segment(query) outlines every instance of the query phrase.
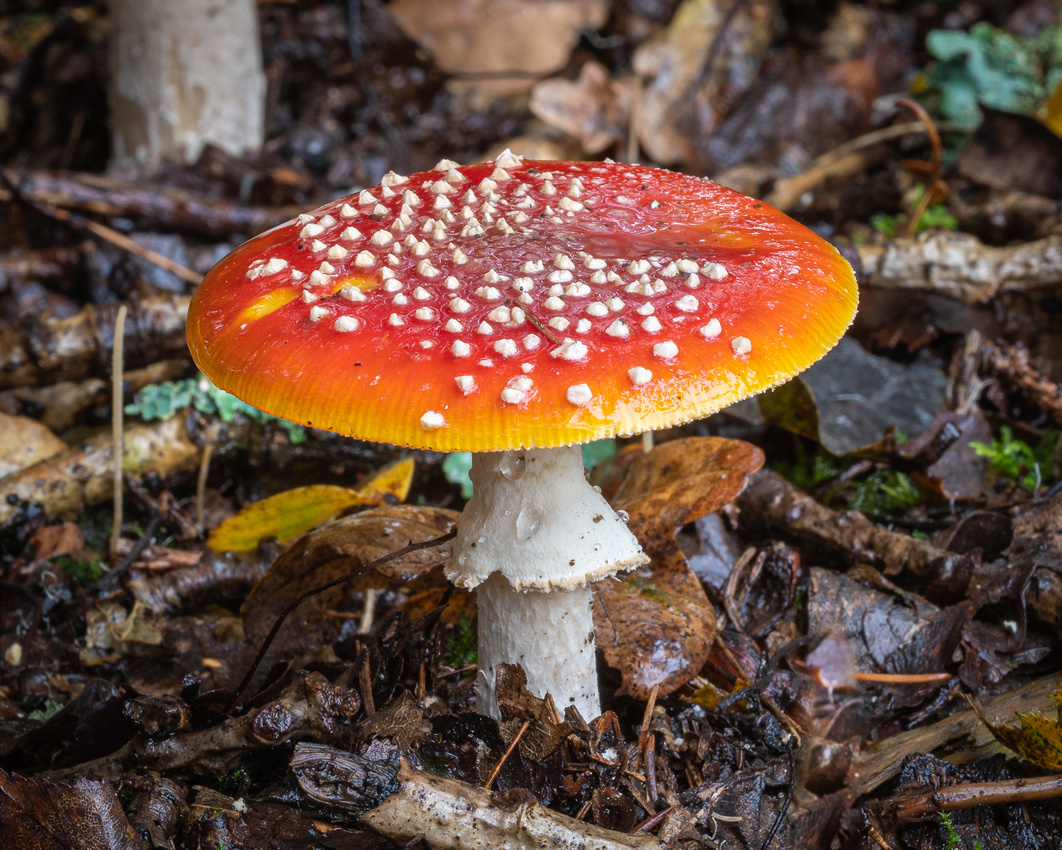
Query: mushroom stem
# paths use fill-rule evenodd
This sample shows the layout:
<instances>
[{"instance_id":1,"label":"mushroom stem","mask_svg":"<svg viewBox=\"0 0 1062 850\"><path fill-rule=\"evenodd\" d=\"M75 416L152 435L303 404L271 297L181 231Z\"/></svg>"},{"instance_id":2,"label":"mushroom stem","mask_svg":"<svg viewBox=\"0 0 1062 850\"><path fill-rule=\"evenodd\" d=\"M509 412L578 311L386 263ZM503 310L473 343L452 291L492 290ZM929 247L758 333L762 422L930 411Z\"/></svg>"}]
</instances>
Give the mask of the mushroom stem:
<instances>
[{"instance_id":1,"label":"mushroom stem","mask_svg":"<svg viewBox=\"0 0 1062 850\"><path fill-rule=\"evenodd\" d=\"M447 574L459 586L479 588L479 677L477 692L482 709L496 718L499 714L495 692L497 664L515 660L523 666L531 692L541 697L551 693L560 710L573 703L588 720L600 715L590 587L591 581L643 564L648 560L632 533L599 492L586 483L579 446L474 454L471 474L475 492L461 518Z\"/></svg>"},{"instance_id":2,"label":"mushroom stem","mask_svg":"<svg viewBox=\"0 0 1062 850\"><path fill-rule=\"evenodd\" d=\"M592 610L592 590L588 584L570 591L515 590L498 572L477 587L479 644L476 695L480 711L500 717L496 696L497 667L504 663L519 663L526 673L528 690L537 695L551 694L561 711L573 703L584 717L591 720L601 714Z\"/></svg>"}]
</instances>

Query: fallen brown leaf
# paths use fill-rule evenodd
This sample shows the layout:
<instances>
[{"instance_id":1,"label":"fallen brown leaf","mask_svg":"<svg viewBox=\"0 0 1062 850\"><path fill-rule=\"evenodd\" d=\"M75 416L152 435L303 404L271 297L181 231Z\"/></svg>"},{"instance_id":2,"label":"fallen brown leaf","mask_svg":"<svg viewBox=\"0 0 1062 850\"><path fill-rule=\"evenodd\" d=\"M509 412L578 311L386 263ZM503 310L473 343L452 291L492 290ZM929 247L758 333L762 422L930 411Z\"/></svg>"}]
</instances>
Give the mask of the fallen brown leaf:
<instances>
[{"instance_id":1,"label":"fallen brown leaf","mask_svg":"<svg viewBox=\"0 0 1062 850\"><path fill-rule=\"evenodd\" d=\"M613 80L604 66L592 61L584 64L576 80L551 79L540 82L532 90L530 109L539 118L577 138L586 154L597 154L625 138L630 117L631 94L629 85Z\"/></svg>"},{"instance_id":2,"label":"fallen brown leaf","mask_svg":"<svg viewBox=\"0 0 1062 850\"><path fill-rule=\"evenodd\" d=\"M443 509L400 505L370 509L356 515L343 518L303 536L279 556L248 597L242 611L248 638L257 643L265 637L278 615L307 590L330 582L412 542L424 542L444 534L457 520L457 513ZM309 599L291 616L277 635L276 649L310 645L310 635L320 642L334 639L339 626L325 613L335 608L346 593L374 588L405 586L448 559L451 546L445 544L435 549L417 551L390 562L377 570L359 575L344 586L332 589Z\"/></svg>"},{"instance_id":3,"label":"fallen brown leaf","mask_svg":"<svg viewBox=\"0 0 1062 850\"><path fill-rule=\"evenodd\" d=\"M0 834L4 846L29 850L65 850L69 848L91 848L95 850L140 850L144 845L130 825L109 782L78 778L71 784L32 780L0 770Z\"/></svg>"},{"instance_id":4,"label":"fallen brown leaf","mask_svg":"<svg viewBox=\"0 0 1062 850\"><path fill-rule=\"evenodd\" d=\"M530 88L534 76L547 74L564 67L582 29L602 27L608 15L608 3L603 0L543 0L530 4L520 0L396 0L387 7L404 33L427 50L441 70L448 74L515 78L522 90Z\"/></svg>"},{"instance_id":5,"label":"fallen brown leaf","mask_svg":"<svg viewBox=\"0 0 1062 850\"><path fill-rule=\"evenodd\" d=\"M660 695L670 694L698 673L707 658L716 633L715 610L675 541L675 529L724 506L742 491L750 475L761 467L765 456L758 448L744 442L711 437L695 437L666 442L633 462L613 501L615 506L630 513L629 523L651 560L649 565L616 579L608 579L595 583L595 635L607 663L621 673L620 693L644 700L656 686Z\"/></svg>"}]
</instances>

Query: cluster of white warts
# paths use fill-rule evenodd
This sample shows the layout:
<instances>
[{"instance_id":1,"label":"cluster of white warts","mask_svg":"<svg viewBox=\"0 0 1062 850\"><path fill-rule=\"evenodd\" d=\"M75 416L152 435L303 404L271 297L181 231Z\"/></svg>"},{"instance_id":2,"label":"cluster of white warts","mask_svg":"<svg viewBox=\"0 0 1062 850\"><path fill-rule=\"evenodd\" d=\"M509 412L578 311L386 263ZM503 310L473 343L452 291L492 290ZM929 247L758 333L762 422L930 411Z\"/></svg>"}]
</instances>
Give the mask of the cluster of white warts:
<instances>
[{"instance_id":1,"label":"cluster of white warts","mask_svg":"<svg viewBox=\"0 0 1062 850\"><path fill-rule=\"evenodd\" d=\"M395 307L415 306L413 319L433 323L440 315L429 303L435 295L420 284L409 293L394 271L406 249L416 261L415 272L428 282L441 274L428 257L434 250L428 240L445 244L455 266L469 263L469 256L450 240L458 224L461 238L484 236L490 227L504 234L534 235L524 225L532 215L545 215L552 224L561 224L583 210L583 184L578 177L571 178L563 194L554 184L552 172L537 172L538 193L547 199L544 206L530 195L530 186L521 182L506 201L497 194L498 184L514 179L505 169L520 166L522 158L505 151L495 162L494 171L473 189L459 187L468 180L449 159L434 166L443 177L423 184L434 198L432 206L435 216L422 221L416 210L426 202L406 185L409 178L391 172L382 179L379 198L366 189L357 196L357 207L345 202L339 211L340 220L368 215L378 219L391 213L380 201L401 195L401 209L388 228L378 230L368 239L353 225L346 226L331 246L317 238L341 222L331 215L299 217L301 239L311 240L311 252L326 257L310 275L292 269L290 280L303 287L301 298L310 306L309 317L314 323L328 318L333 311L315 303L321 297L312 288L331 287L337 271L332 261L346 261L358 245L347 248L342 243L369 243L350 260L355 268L367 272L377 268L383 289ZM565 297L588 297L593 291L587 283L576 279L577 261L587 270L589 284L623 284L625 293L651 298L669 291L666 280L681 277L685 288L696 291L704 278L717 281L727 278L728 272L720 263L655 257L617 264L633 281L624 278L604 260L580 250L575 257L557 252L548 271L544 260L526 261L515 279L490 269L473 295L487 303L507 300L503 286L516 292L516 306L496 305L474 329L479 335L492 336L495 324L517 329L529 322L525 308L534 304L535 275L544 275L549 286L546 298L537 305L549 314L569 310ZM471 303L455 293L464 285L455 276L446 277L442 286L452 294L446 306L451 315L442 329L457 336L468 329L460 318L474 309ZM506 404L521 404L533 389L532 364L523 363L522 374L510 380L500 394ZM541 336L528 332L521 340L508 337L495 340L493 350L505 360L541 346ZM567 335L549 354L562 361L581 361L589 355L586 344ZM593 328L589 318L570 319L556 314L545 323L556 333L586 334ZM623 311L628 304L616 295L606 301L594 301L582 308L588 317L605 318ZM286 260L275 258L254 261L245 274L250 280L279 274L289 268ZM636 308L642 330L653 335L663 330L652 303L647 300ZM569 386L565 397L575 407L591 403L594 394L586 383ZM653 357L668 362L678 355L678 345L669 339L652 345ZM672 303L681 314L693 314L701 307L695 295L687 292ZM616 317L604 331L619 340L629 338L631 329L627 319ZM335 332L355 332L362 324L355 316L341 315L332 322ZM627 370L632 386L644 386L652 380L652 372L641 365ZM443 414L427 410L419 421L424 430L445 427ZM338 295L355 304L369 299L357 285L340 288ZM714 317L698 330L707 341L722 334L722 324ZM455 358L470 357L472 345L458 337L449 348ZM454 380L465 396L477 390L474 375L459 375ZM730 341L736 356L751 352L750 339L739 336ZM387 321L394 328L406 324L406 318L394 311ZM634 205L635 200L617 194L617 203ZM493 367L492 359L479 360L479 366ZM419 343L425 350L435 345L430 339ZM625 177L637 181L639 176L628 171Z\"/></svg>"}]
</instances>

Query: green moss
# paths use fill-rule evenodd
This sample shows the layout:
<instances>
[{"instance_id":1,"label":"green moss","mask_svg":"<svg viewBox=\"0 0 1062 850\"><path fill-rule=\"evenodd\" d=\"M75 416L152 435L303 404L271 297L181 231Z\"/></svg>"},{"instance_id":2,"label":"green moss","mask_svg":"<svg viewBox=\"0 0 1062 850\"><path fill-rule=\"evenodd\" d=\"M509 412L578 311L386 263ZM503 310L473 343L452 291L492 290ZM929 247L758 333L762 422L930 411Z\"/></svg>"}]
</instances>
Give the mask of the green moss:
<instances>
[{"instance_id":1,"label":"green moss","mask_svg":"<svg viewBox=\"0 0 1062 850\"><path fill-rule=\"evenodd\" d=\"M452 669L459 669L476 664L478 659L477 640L477 632L473 624L472 618L468 614L462 613L456 625L446 633L444 640L444 648L445 652L443 662Z\"/></svg>"},{"instance_id":2,"label":"green moss","mask_svg":"<svg viewBox=\"0 0 1062 850\"><path fill-rule=\"evenodd\" d=\"M57 565L71 578L83 584L91 584L101 579L108 571L107 565L99 558L74 558L68 555L63 555L56 559Z\"/></svg>"},{"instance_id":3,"label":"green moss","mask_svg":"<svg viewBox=\"0 0 1062 850\"><path fill-rule=\"evenodd\" d=\"M213 385L204 375L197 378L145 386L138 393L133 402L125 407L125 413L148 421L168 419L184 409L192 408L208 415L216 415L225 423L231 422L238 416L242 416L258 424L271 424L283 430L292 444L302 443L306 438L305 427L263 412Z\"/></svg>"},{"instance_id":4,"label":"green moss","mask_svg":"<svg viewBox=\"0 0 1062 850\"><path fill-rule=\"evenodd\" d=\"M876 469L864 478L852 483L853 492L848 501L849 508L872 514L884 514L903 511L921 504L924 500L924 495L915 482L905 473L889 469Z\"/></svg>"},{"instance_id":5,"label":"green moss","mask_svg":"<svg viewBox=\"0 0 1062 850\"><path fill-rule=\"evenodd\" d=\"M991 469L1004 478L1032 490L1044 485L1052 479L1052 459L1059 442L1059 431L1047 430L1035 447L1014 437L1010 426L1001 426L999 436L989 444L971 441L970 446L978 456L988 459Z\"/></svg>"},{"instance_id":6,"label":"green moss","mask_svg":"<svg viewBox=\"0 0 1062 850\"><path fill-rule=\"evenodd\" d=\"M46 722L64 708L63 704L54 701L50 699L45 699L44 707L31 712L28 716L28 720L42 723Z\"/></svg>"}]
</instances>

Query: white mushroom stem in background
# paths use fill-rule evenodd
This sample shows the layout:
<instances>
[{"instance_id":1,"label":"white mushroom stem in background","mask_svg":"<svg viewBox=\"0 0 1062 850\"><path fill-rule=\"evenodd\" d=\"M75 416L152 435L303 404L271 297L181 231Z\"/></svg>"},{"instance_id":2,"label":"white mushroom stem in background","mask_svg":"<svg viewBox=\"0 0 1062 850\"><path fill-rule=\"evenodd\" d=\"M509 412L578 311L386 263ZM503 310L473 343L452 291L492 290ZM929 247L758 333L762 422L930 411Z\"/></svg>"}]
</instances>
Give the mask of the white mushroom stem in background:
<instances>
[{"instance_id":1,"label":"white mushroom stem in background","mask_svg":"<svg viewBox=\"0 0 1062 850\"><path fill-rule=\"evenodd\" d=\"M447 575L457 585L478 590L479 636L477 698L483 712L499 717L495 688L497 666L504 662L519 662L527 675L529 691L541 697L551 694L560 712L573 703L587 720L600 714L590 587L592 581L646 563L648 559L624 522L585 478L579 446L548 449L522 450L474 454L471 474L475 492L462 515Z\"/></svg>"},{"instance_id":2,"label":"white mushroom stem in background","mask_svg":"<svg viewBox=\"0 0 1062 850\"><path fill-rule=\"evenodd\" d=\"M112 81L110 91L115 159L120 164L136 163L153 167L168 159L192 164L208 143L236 156L258 149L263 142L266 80L262 65L258 10L254 0L110 0Z\"/></svg>"}]
</instances>

